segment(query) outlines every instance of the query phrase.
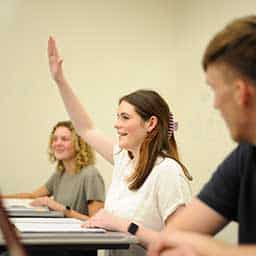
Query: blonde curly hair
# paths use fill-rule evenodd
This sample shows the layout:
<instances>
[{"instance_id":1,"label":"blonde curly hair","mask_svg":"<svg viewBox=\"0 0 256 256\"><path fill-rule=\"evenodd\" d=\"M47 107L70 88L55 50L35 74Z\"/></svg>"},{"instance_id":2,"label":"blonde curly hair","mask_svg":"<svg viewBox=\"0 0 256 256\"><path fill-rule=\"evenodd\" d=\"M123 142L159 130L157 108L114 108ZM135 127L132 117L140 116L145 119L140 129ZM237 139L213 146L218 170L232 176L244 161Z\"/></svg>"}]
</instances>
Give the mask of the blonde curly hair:
<instances>
[{"instance_id":1,"label":"blonde curly hair","mask_svg":"<svg viewBox=\"0 0 256 256\"><path fill-rule=\"evenodd\" d=\"M95 157L94 153L92 149L76 132L74 126L73 126L71 121L59 121L53 128L50 134L49 142L48 147L48 151L49 159L52 163L57 162L56 169L59 171L63 172L65 169L64 165L62 161L63 160L57 160L52 149L52 147L53 137L55 132L58 127L64 127L68 128L71 132L72 136L72 140L74 145L76 154L75 157L75 172L79 172L82 168L89 165L93 165L95 162Z\"/></svg>"}]
</instances>

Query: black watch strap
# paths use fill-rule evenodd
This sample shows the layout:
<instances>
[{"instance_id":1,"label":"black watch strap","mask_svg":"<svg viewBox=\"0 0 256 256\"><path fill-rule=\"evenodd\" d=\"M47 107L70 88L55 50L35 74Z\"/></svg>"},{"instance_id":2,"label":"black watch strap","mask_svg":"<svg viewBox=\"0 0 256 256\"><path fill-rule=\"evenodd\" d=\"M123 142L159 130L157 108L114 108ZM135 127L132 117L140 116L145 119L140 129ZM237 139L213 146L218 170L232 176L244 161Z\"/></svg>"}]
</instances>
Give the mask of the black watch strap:
<instances>
[{"instance_id":1,"label":"black watch strap","mask_svg":"<svg viewBox=\"0 0 256 256\"><path fill-rule=\"evenodd\" d=\"M68 217L68 213L71 211L71 207L69 206L65 206L64 212L64 216L67 217Z\"/></svg>"},{"instance_id":2,"label":"black watch strap","mask_svg":"<svg viewBox=\"0 0 256 256\"><path fill-rule=\"evenodd\" d=\"M136 224L132 222L131 222L128 228L128 232L133 235L135 235L137 233L139 226Z\"/></svg>"}]
</instances>

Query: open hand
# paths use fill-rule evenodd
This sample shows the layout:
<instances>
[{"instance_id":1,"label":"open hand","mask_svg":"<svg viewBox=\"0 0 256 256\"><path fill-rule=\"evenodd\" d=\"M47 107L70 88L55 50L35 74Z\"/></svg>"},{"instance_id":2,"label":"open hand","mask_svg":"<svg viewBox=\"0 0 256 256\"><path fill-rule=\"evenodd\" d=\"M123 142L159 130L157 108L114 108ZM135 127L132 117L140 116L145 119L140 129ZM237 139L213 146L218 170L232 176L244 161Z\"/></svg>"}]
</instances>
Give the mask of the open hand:
<instances>
[{"instance_id":1,"label":"open hand","mask_svg":"<svg viewBox=\"0 0 256 256\"><path fill-rule=\"evenodd\" d=\"M34 206L48 206L49 198L50 197L45 196L43 197L41 197L37 198L31 202L31 205Z\"/></svg>"},{"instance_id":2,"label":"open hand","mask_svg":"<svg viewBox=\"0 0 256 256\"><path fill-rule=\"evenodd\" d=\"M83 224L82 223L82 227L89 228L97 227L102 228L109 230L112 230L119 231L121 223L120 224L121 219L120 218L109 213L105 210L104 209L100 209L94 216L90 218Z\"/></svg>"},{"instance_id":3,"label":"open hand","mask_svg":"<svg viewBox=\"0 0 256 256\"><path fill-rule=\"evenodd\" d=\"M63 74L62 65L63 61L60 57L58 53L58 50L56 46L56 43L53 37L49 37L48 42L48 56L50 72L51 72L53 79L57 82L63 80Z\"/></svg>"}]
</instances>

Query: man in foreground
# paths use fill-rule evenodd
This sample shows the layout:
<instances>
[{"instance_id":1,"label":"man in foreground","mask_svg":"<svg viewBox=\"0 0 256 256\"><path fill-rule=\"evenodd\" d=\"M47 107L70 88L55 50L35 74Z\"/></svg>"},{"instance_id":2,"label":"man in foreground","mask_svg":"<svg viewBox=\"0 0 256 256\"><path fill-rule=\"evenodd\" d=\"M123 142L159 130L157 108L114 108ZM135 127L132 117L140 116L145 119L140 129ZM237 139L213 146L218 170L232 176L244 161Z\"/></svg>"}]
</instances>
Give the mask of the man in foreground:
<instances>
[{"instance_id":1,"label":"man in foreground","mask_svg":"<svg viewBox=\"0 0 256 256\"><path fill-rule=\"evenodd\" d=\"M231 136L238 144L237 148L221 163L210 180L204 187L196 198L168 224L166 230L162 233L158 242L153 242L147 253L151 256L162 255L167 256L202 256L206 255L244 256L256 255L256 223L255 219L256 213L256 135L256 16L247 16L233 21L229 24L212 39L206 49L202 61L207 83L214 93L214 107L219 110L230 131ZM240 246L234 246L215 240L211 236L215 234L231 221L238 221L239 229L238 240Z\"/></svg>"}]
</instances>

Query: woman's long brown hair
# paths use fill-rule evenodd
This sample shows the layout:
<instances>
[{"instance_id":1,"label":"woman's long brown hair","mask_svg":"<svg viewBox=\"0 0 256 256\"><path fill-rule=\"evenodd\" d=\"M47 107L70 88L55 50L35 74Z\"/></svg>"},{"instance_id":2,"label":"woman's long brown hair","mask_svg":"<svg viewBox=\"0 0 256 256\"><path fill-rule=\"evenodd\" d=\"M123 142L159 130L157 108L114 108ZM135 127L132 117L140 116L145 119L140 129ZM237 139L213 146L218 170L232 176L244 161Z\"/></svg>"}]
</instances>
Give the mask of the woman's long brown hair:
<instances>
[{"instance_id":1,"label":"woman's long brown hair","mask_svg":"<svg viewBox=\"0 0 256 256\"><path fill-rule=\"evenodd\" d=\"M179 157L178 151L174 135L173 133L169 138L168 136L168 132L169 114L170 112L168 104L165 101L157 92L150 90L139 90L124 96L119 100L119 105L123 100L134 106L135 110L140 116L144 121L150 120L148 119L153 116L157 117L158 122L156 127L147 136L142 144L140 148L140 152L139 159L134 171L127 179L129 186L129 190L137 190L142 186L154 167L156 160L158 156L169 157L177 161L181 166L185 174L189 180L193 180L185 166L180 162ZM130 157L133 157L131 152L128 152Z\"/></svg>"}]
</instances>

